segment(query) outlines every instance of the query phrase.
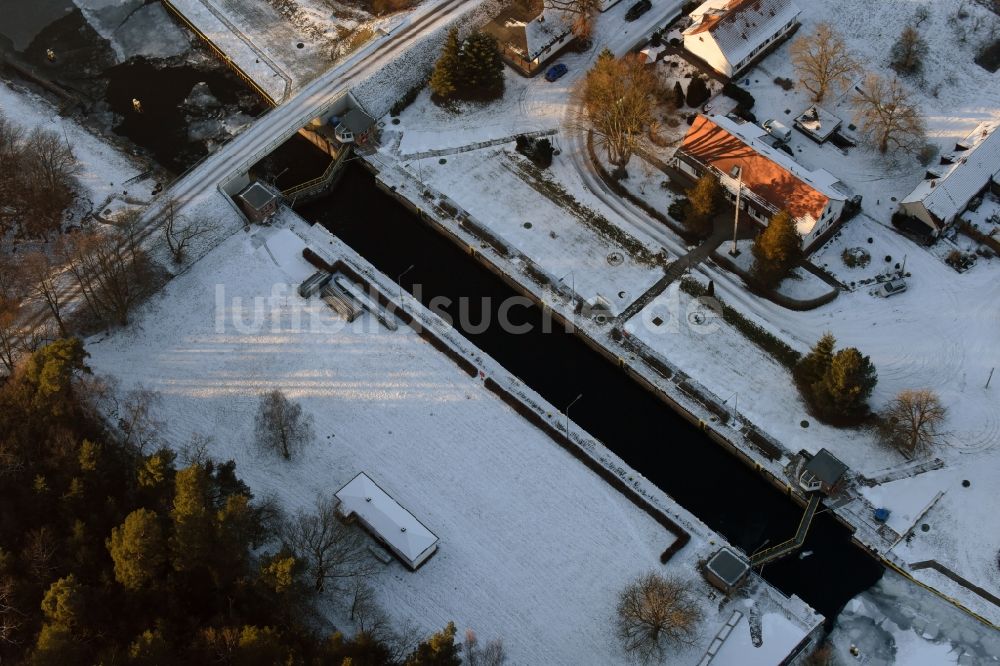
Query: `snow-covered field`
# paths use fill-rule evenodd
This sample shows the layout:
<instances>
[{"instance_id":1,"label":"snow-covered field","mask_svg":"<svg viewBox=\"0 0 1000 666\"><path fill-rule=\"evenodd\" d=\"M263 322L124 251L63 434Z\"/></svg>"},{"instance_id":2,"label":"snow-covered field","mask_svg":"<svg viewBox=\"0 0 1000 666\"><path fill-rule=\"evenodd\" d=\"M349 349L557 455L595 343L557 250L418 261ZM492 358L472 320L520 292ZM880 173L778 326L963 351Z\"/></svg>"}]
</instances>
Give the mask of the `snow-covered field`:
<instances>
[{"instance_id":1,"label":"snow-covered field","mask_svg":"<svg viewBox=\"0 0 1000 666\"><path fill-rule=\"evenodd\" d=\"M310 505L318 494L329 495L360 471L366 472L442 539L438 553L414 574L392 561L372 581L393 617L429 632L451 620L486 637L502 636L513 664L603 664L623 662L610 628L617 591L633 577L654 568L693 580L706 617L697 644L671 655L671 663L696 663L734 611L759 603L765 618L764 651L793 646L805 633L800 621L789 621L779 594L755 584L749 599L723 603L696 572L695 563L715 550L710 534L695 518L674 507L696 531L691 542L663 568L657 557L674 537L518 414L406 327L390 333L366 314L353 327L342 323L322 302L303 302L292 290L313 270L301 257L302 239L287 228L256 228L229 238L145 306L128 329L86 343L93 371L120 377L123 391L141 385L161 393L157 416L166 424L164 435L173 446L183 446L196 433L213 435L209 455L234 461L257 496L275 495L288 510ZM254 411L261 391L281 388L315 417L316 440L299 460L284 462L253 451ZM472 350L469 354L500 382L513 381L502 369ZM300 305L310 325L293 326L293 314ZM747 642L745 624L732 633L732 641ZM353 262L360 261L346 248L339 249ZM670 500L650 486L664 504ZM254 312L266 315L254 325Z\"/></svg>"}]
</instances>

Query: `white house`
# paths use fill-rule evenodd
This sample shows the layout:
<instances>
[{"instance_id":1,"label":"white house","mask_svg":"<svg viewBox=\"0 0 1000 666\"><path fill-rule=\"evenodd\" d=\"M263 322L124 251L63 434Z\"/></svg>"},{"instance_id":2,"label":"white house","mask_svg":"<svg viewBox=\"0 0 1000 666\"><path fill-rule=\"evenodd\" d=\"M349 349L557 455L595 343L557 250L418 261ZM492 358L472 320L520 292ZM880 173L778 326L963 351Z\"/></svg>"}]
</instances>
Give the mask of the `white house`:
<instances>
[{"instance_id":1,"label":"white house","mask_svg":"<svg viewBox=\"0 0 1000 666\"><path fill-rule=\"evenodd\" d=\"M718 179L733 201L739 188L742 217L765 227L774 215L785 209L795 221L804 249L808 251L818 246L834 229L843 216L848 204L857 205L859 198L853 196L849 189L834 176L823 169L809 170L785 153L773 147L768 132L754 123L731 119L727 117L698 115L672 160L677 168L694 180L708 172Z\"/></svg>"},{"instance_id":2,"label":"white house","mask_svg":"<svg viewBox=\"0 0 1000 666\"><path fill-rule=\"evenodd\" d=\"M797 23L797 18L801 10L790 0L708 0L689 14L692 23L683 33L685 49L702 60L719 73L729 77L734 76L754 62L756 58L777 42L790 33Z\"/></svg>"},{"instance_id":3,"label":"white house","mask_svg":"<svg viewBox=\"0 0 1000 666\"><path fill-rule=\"evenodd\" d=\"M536 73L574 40L572 28L575 17L571 13L545 7L541 0L531 0L527 2L512 2L507 4L495 18L484 26L484 30L497 40L503 59L523 75L530 76Z\"/></svg>"},{"instance_id":4,"label":"white house","mask_svg":"<svg viewBox=\"0 0 1000 666\"><path fill-rule=\"evenodd\" d=\"M956 144L954 150L941 156L939 164L928 168L924 179L900 204L900 212L923 222L936 235L967 209L971 201L980 195L989 187L1000 188L1000 122L987 122L981 124L964 140Z\"/></svg>"},{"instance_id":5,"label":"white house","mask_svg":"<svg viewBox=\"0 0 1000 666\"><path fill-rule=\"evenodd\" d=\"M415 570L437 550L438 538L408 511L400 505L369 477L362 471L335 494L340 503L337 509L345 516L355 516L373 536L383 543L409 568Z\"/></svg>"}]
</instances>

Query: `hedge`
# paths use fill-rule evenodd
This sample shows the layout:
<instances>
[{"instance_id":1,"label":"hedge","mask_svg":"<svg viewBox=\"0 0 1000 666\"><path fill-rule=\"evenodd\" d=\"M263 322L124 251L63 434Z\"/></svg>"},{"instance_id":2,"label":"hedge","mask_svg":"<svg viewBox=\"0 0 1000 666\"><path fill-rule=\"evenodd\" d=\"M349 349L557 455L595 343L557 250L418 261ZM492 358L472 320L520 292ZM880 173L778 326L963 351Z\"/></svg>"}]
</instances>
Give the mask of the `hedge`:
<instances>
[{"instance_id":1,"label":"hedge","mask_svg":"<svg viewBox=\"0 0 1000 666\"><path fill-rule=\"evenodd\" d=\"M731 82L727 82L722 89L722 93L726 96L731 98L737 101L740 107L749 110L753 108L755 104L755 99L752 94L739 86Z\"/></svg>"}]
</instances>

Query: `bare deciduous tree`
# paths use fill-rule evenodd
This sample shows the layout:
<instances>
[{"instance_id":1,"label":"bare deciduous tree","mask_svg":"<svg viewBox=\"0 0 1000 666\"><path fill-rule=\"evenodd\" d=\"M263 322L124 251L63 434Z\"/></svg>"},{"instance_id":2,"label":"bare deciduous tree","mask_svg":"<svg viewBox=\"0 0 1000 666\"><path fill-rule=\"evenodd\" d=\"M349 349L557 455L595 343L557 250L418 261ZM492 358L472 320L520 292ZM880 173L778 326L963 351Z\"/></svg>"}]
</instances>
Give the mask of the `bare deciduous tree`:
<instances>
[{"instance_id":1,"label":"bare deciduous tree","mask_svg":"<svg viewBox=\"0 0 1000 666\"><path fill-rule=\"evenodd\" d=\"M168 248L175 263L181 263L192 241L212 231L212 225L205 220L191 221L179 214L178 207L174 200L169 200L164 206L162 215L163 223L162 229Z\"/></svg>"},{"instance_id":2,"label":"bare deciduous tree","mask_svg":"<svg viewBox=\"0 0 1000 666\"><path fill-rule=\"evenodd\" d=\"M7 576L0 580L0 644L16 645L20 642L18 636L20 630L28 616L16 606L16 584L12 577Z\"/></svg>"},{"instance_id":3,"label":"bare deciduous tree","mask_svg":"<svg viewBox=\"0 0 1000 666\"><path fill-rule=\"evenodd\" d=\"M4 167L0 173L0 234L14 230L18 237L26 237L48 239L51 233L58 230L62 222L65 209L72 203L76 183L74 175L77 169L77 163L69 146L58 133L38 127L27 134L0 114L0 162Z\"/></svg>"},{"instance_id":4,"label":"bare deciduous tree","mask_svg":"<svg viewBox=\"0 0 1000 666\"><path fill-rule=\"evenodd\" d=\"M921 149L925 142L925 126L917 104L912 99L908 90L898 78L885 79L876 74L869 74L860 90L852 97L852 106L855 112L855 118L868 142L883 154L900 151L908 153L915 153Z\"/></svg>"},{"instance_id":5,"label":"bare deciduous tree","mask_svg":"<svg viewBox=\"0 0 1000 666\"><path fill-rule=\"evenodd\" d=\"M357 630L381 640L389 638L392 634L392 622L388 614L378 601L374 588L364 578L360 577L354 581L351 593L350 620L355 623Z\"/></svg>"},{"instance_id":6,"label":"bare deciduous tree","mask_svg":"<svg viewBox=\"0 0 1000 666\"><path fill-rule=\"evenodd\" d=\"M63 317L64 295L60 292L57 282L57 269L51 258L42 251L35 251L26 256L22 263L22 269L29 284L31 292L44 303L56 322L61 336L66 337L68 333Z\"/></svg>"},{"instance_id":7,"label":"bare deciduous tree","mask_svg":"<svg viewBox=\"0 0 1000 666\"><path fill-rule=\"evenodd\" d=\"M43 526L28 533L22 554L32 578L36 582L48 581L56 569L55 556L58 548L59 542L53 531L48 526Z\"/></svg>"},{"instance_id":8,"label":"bare deciduous tree","mask_svg":"<svg viewBox=\"0 0 1000 666\"><path fill-rule=\"evenodd\" d=\"M290 520L284 530L284 541L297 557L307 563L308 571L315 592L320 593L331 587L337 588L348 582L370 575L375 569L374 561L366 547L366 538L357 528L343 524L336 513L337 499L320 497L313 512L299 512Z\"/></svg>"},{"instance_id":9,"label":"bare deciduous tree","mask_svg":"<svg viewBox=\"0 0 1000 666\"><path fill-rule=\"evenodd\" d=\"M147 258L138 241L138 236L140 217L138 211L129 211L116 218L114 229L108 233L94 232L76 234L66 245L64 253L68 269L76 280L86 303L91 312L99 321L106 322L112 321L122 326L127 325L130 313L151 288L151 277Z\"/></svg>"},{"instance_id":10,"label":"bare deciduous tree","mask_svg":"<svg viewBox=\"0 0 1000 666\"><path fill-rule=\"evenodd\" d=\"M147 448L156 448L160 433L164 424L155 418L154 412L160 400L160 396L157 392L141 387L128 391L117 410L117 419L119 428L122 434L122 444L133 448L142 456Z\"/></svg>"},{"instance_id":11,"label":"bare deciduous tree","mask_svg":"<svg viewBox=\"0 0 1000 666\"><path fill-rule=\"evenodd\" d=\"M301 405L291 401L279 390L273 390L261 396L256 419L256 438L258 447L264 451L278 453L287 460L297 453L314 438L311 415L303 413Z\"/></svg>"},{"instance_id":12,"label":"bare deciduous tree","mask_svg":"<svg viewBox=\"0 0 1000 666\"><path fill-rule=\"evenodd\" d=\"M501 639L497 638L481 646L475 632L471 629L467 629L463 646L464 665L471 666L500 666L506 662L506 653Z\"/></svg>"},{"instance_id":13,"label":"bare deciduous tree","mask_svg":"<svg viewBox=\"0 0 1000 666\"><path fill-rule=\"evenodd\" d=\"M898 41L893 46L891 52L891 65L893 69L901 74L918 74L922 69L924 59L928 51L928 45L913 26L907 26L903 30Z\"/></svg>"},{"instance_id":14,"label":"bare deciduous tree","mask_svg":"<svg viewBox=\"0 0 1000 666\"><path fill-rule=\"evenodd\" d=\"M644 662L664 660L669 648L676 645L691 644L696 638L696 633L702 614L688 583L676 578L666 578L654 571L640 577L628 585L619 595L616 622L616 631L626 653Z\"/></svg>"},{"instance_id":15,"label":"bare deciduous tree","mask_svg":"<svg viewBox=\"0 0 1000 666\"><path fill-rule=\"evenodd\" d=\"M811 94L813 102L820 102L836 87L843 88L850 84L851 79L859 70L858 61L850 51L839 32L830 23L820 22L812 34L800 37L793 42L790 48L791 58L800 82Z\"/></svg>"},{"instance_id":16,"label":"bare deciduous tree","mask_svg":"<svg viewBox=\"0 0 1000 666\"><path fill-rule=\"evenodd\" d=\"M654 95L657 90L657 83L653 74L638 56L631 54L617 60L609 53L604 53L582 81L579 92L585 117L584 127L591 129L599 142L606 148L609 162L618 167L626 166L637 147L641 146L646 136L645 130L653 121Z\"/></svg>"},{"instance_id":17,"label":"bare deciduous tree","mask_svg":"<svg viewBox=\"0 0 1000 666\"><path fill-rule=\"evenodd\" d=\"M947 411L936 394L928 389L901 391L889 404L881 415L878 428L880 436L884 442L896 448L908 456L931 449L945 434L940 430L947 417Z\"/></svg>"},{"instance_id":18,"label":"bare deciduous tree","mask_svg":"<svg viewBox=\"0 0 1000 666\"><path fill-rule=\"evenodd\" d=\"M9 373L13 372L16 360L20 352L22 344L22 338L21 327L19 322L21 305L17 300L5 297L0 293L0 361Z\"/></svg>"},{"instance_id":19,"label":"bare deciduous tree","mask_svg":"<svg viewBox=\"0 0 1000 666\"><path fill-rule=\"evenodd\" d=\"M586 40L590 38L592 34L594 18L601 8L601 0L545 0L544 7L557 10L573 15L572 30L574 35L579 39Z\"/></svg>"}]
</instances>

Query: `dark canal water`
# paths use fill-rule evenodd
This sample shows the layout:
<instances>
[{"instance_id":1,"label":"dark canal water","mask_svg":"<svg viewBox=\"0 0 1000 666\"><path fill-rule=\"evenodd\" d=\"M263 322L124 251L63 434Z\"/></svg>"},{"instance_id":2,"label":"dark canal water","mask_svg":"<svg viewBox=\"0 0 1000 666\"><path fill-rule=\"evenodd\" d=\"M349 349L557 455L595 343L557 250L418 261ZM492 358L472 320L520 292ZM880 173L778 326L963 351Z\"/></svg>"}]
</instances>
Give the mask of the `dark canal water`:
<instances>
[{"instance_id":1,"label":"dark canal water","mask_svg":"<svg viewBox=\"0 0 1000 666\"><path fill-rule=\"evenodd\" d=\"M493 325L483 332L463 331L467 337L561 410L582 392L583 396L571 412L572 419L711 527L748 553L756 550L768 539L772 545L793 536L802 514L799 507L573 335L557 330L551 333L541 333L539 309L514 308L512 322L531 324L532 334L512 335ZM461 249L429 227L375 187L373 177L360 166L351 165L331 196L299 211L305 218L324 225L387 275L395 277L413 265L402 281L404 287L427 303L436 296L447 296L455 305L462 296L471 299L469 323L483 322L487 303L494 322L500 302L516 293ZM832 621L847 601L875 583L882 574L882 566L849 542L850 533L827 513L819 515L801 552L813 551L807 558L793 556L765 566L763 576L785 593L798 595ZM445 309L455 322L459 322L457 306Z\"/></svg>"}]
</instances>

